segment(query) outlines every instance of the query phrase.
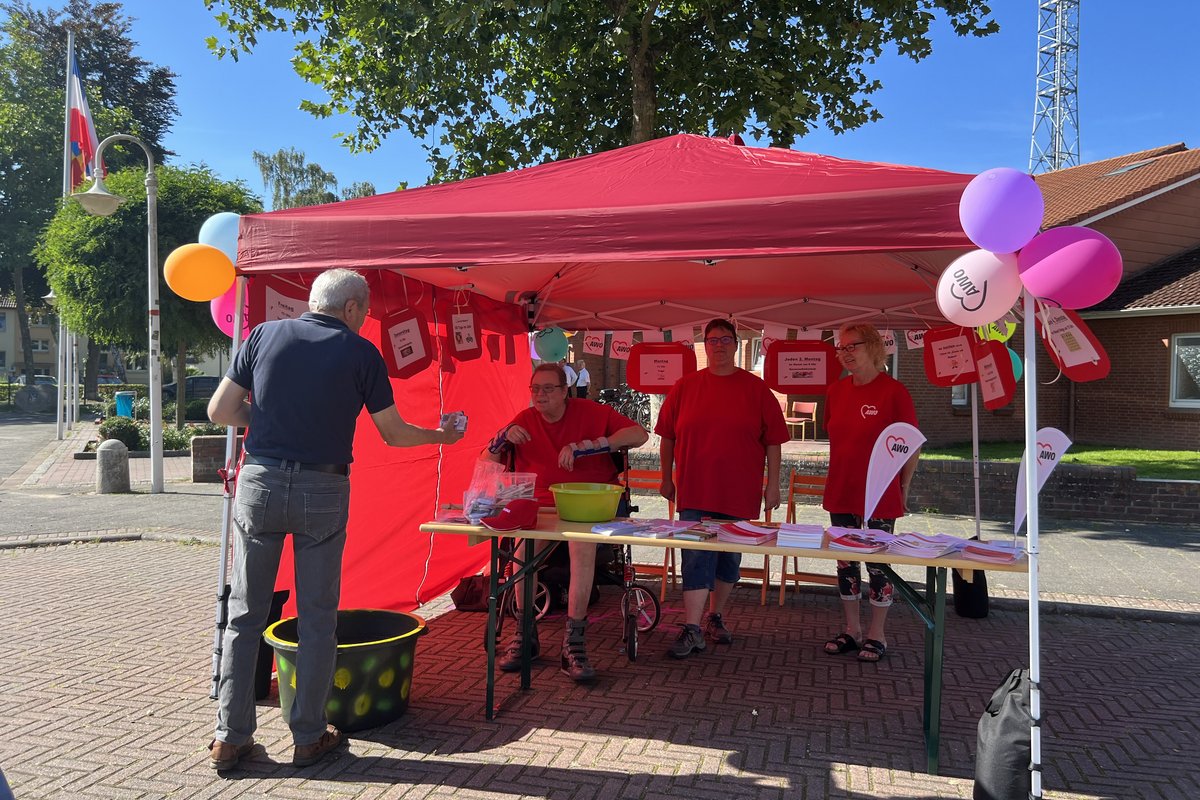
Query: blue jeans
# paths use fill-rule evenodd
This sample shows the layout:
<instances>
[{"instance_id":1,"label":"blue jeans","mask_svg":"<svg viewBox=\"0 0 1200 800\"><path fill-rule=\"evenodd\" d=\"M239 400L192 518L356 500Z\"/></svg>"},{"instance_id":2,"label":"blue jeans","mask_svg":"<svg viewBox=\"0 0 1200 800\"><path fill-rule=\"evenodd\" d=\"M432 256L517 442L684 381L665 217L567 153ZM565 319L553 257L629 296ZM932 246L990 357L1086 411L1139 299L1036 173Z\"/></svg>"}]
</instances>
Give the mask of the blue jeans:
<instances>
[{"instance_id":1,"label":"blue jeans","mask_svg":"<svg viewBox=\"0 0 1200 800\"><path fill-rule=\"evenodd\" d=\"M225 632L218 695L217 739L237 746L249 741L256 728L254 678L259 644L268 619L283 545L288 532L293 535L299 647L296 656L296 693L288 721L296 745L314 744L326 730L325 707L331 690L336 661L336 630L342 560L349 506L349 480L347 476L244 464L239 474L234 508L235 542L228 610L229 622Z\"/></svg>"},{"instance_id":2,"label":"blue jeans","mask_svg":"<svg viewBox=\"0 0 1200 800\"><path fill-rule=\"evenodd\" d=\"M702 589L714 590L716 580L732 584L737 583L740 577L741 553L701 550L681 549L682 587L683 591ZM695 509L680 509L679 516L680 521L699 521L705 517L726 520L739 520L740 518L719 513Z\"/></svg>"}]
</instances>

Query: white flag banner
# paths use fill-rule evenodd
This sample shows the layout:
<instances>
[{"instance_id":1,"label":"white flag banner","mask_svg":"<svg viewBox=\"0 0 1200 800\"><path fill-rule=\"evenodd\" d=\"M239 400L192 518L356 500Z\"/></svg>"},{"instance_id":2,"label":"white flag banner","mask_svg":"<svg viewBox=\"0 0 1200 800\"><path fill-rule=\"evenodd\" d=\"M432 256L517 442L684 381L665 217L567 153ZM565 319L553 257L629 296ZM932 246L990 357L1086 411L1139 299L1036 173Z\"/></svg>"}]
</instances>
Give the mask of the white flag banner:
<instances>
[{"instance_id":1,"label":"white flag banner","mask_svg":"<svg viewBox=\"0 0 1200 800\"><path fill-rule=\"evenodd\" d=\"M692 325L670 328L671 341L681 343L690 348L694 349L694 341L695 331Z\"/></svg>"},{"instance_id":2,"label":"white flag banner","mask_svg":"<svg viewBox=\"0 0 1200 800\"><path fill-rule=\"evenodd\" d=\"M908 349L919 349L924 347L925 329L910 329L905 332L905 338Z\"/></svg>"},{"instance_id":3,"label":"white flag banner","mask_svg":"<svg viewBox=\"0 0 1200 800\"><path fill-rule=\"evenodd\" d=\"M1037 493L1039 493L1050 475L1072 443L1070 439L1058 429L1047 427L1038 430L1036 434L1037 482ZM1026 490L1027 452L1022 457L1017 480L1014 525L1014 535L1019 531L1027 512Z\"/></svg>"},{"instance_id":4,"label":"white flag banner","mask_svg":"<svg viewBox=\"0 0 1200 800\"><path fill-rule=\"evenodd\" d=\"M801 328L797 330L796 340L800 341L821 340L823 332L821 329L813 329Z\"/></svg>"},{"instance_id":5,"label":"white flag banner","mask_svg":"<svg viewBox=\"0 0 1200 800\"><path fill-rule=\"evenodd\" d=\"M782 341L787 340L787 330L786 326L775 324L765 324L762 339L762 349L764 353L768 352L771 345L778 341Z\"/></svg>"},{"instance_id":6,"label":"white flag banner","mask_svg":"<svg viewBox=\"0 0 1200 800\"><path fill-rule=\"evenodd\" d=\"M868 466L863 517L864 523L870 518L884 492L902 468L926 441L926 437L915 427L908 423L897 422L891 424L881 432L872 449Z\"/></svg>"},{"instance_id":7,"label":"white flag banner","mask_svg":"<svg viewBox=\"0 0 1200 800\"><path fill-rule=\"evenodd\" d=\"M882 338L885 350L885 354L891 356L896 354L897 350L897 345L896 338L892 330L885 330L880 332L881 338Z\"/></svg>"},{"instance_id":8,"label":"white flag banner","mask_svg":"<svg viewBox=\"0 0 1200 800\"><path fill-rule=\"evenodd\" d=\"M656 330L641 330L641 341L644 343L655 343L665 341L663 331L655 329Z\"/></svg>"},{"instance_id":9,"label":"white flag banner","mask_svg":"<svg viewBox=\"0 0 1200 800\"><path fill-rule=\"evenodd\" d=\"M612 333L609 351L609 355L613 358L619 360L628 360L633 343L633 331L620 331Z\"/></svg>"},{"instance_id":10,"label":"white flag banner","mask_svg":"<svg viewBox=\"0 0 1200 800\"><path fill-rule=\"evenodd\" d=\"M605 344L606 332L597 330L587 330L580 333L583 337L583 349L584 353L599 355L603 355L605 351Z\"/></svg>"}]
</instances>

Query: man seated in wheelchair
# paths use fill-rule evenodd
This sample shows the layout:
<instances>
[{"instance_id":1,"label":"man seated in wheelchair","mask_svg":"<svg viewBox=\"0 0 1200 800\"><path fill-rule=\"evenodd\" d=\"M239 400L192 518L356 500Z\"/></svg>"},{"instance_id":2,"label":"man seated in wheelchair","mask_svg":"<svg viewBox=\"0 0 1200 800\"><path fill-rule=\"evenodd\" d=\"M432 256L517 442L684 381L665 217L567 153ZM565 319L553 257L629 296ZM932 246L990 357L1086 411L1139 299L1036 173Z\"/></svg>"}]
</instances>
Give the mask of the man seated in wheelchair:
<instances>
[{"instance_id":1,"label":"man seated in wheelchair","mask_svg":"<svg viewBox=\"0 0 1200 800\"><path fill-rule=\"evenodd\" d=\"M511 423L501 429L480 458L511 464L514 471L536 473L536 495L542 505L554 505L549 485L565 482L618 483L618 467L610 454L622 448L641 446L649 439L647 430L611 407L583 398L569 398L566 374L559 363L545 363L533 369L530 386L532 406L518 413ZM561 671L579 683L595 679L595 669L589 664L585 645L586 613L594 582L596 544L569 542L570 576L567 619L561 656ZM520 670L521 637L519 625L516 632L504 647L498 664L503 671ZM535 658L540 654L540 644L535 626L531 652ZM574 456L579 450L595 450L595 454ZM628 514L624 498L617 515ZM539 549L551 546L553 542L539 542ZM523 597L520 585L516 585L516 598Z\"/></svg>"}]
</instances>

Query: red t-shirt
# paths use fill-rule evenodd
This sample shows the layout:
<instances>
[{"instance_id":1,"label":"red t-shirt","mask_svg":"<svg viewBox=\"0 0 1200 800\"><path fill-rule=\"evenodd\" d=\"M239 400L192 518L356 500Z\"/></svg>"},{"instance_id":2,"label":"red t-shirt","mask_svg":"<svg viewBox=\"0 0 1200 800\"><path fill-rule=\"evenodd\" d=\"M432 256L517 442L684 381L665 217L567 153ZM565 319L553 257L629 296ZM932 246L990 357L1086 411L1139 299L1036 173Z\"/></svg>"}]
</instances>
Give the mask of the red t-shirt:
<instances>
[{"instance_id":1,"label":"red t-shirt","mask_svg":"<svg viewBox=\"0 0 1200 800\"><path fill-rule=\"evenodd\" d=\"M824 420L830 443L829 467L823 505L826 511L861 515L864 511L866 479L870 453L880 433L890 424L901 421L917 426L917 419L911 395L901 383L885 373L880 373L874 380L862 386L855 386L851 376L844 377L828 388ZM897 475L884 492L873 514L874 518L893 519L903 515L903 503Z\"/></svg>"},{"instance_id":2,"label":"red t-shirt","mask_svg":"<svg viewBox=\"0 0 1200 800\"><path fill-rule=\"evenodd\" d=\"M582 398L568 398L564 415L558 422L548 423L537 408L531 407L520 412L512 421L529 432L531 440L515 448L514 471L537 473L536 492L538 501L545 505L554 505L553 496L548 487L554 483L579 482L616 483L618 472L615 462L609 452L576 458L573 471L563 470L558 464L559 454L564 446L587 439L595 440L601 436L607 437L628 427L637 427L637 423L606 405Z\"/></svg>"},{"instance_id":3,"label":"red t-shirt","mask_svg":"<svg viewBox=\"0 0 1200 800\"><path fill-rule=\"evenodd\" d=\"M762 507L764 470L767 447L788 441L790 436L778 401L761 379L746 370L738 369L729 376L719 376L706 369L682 377L668 394L660 413L655 432L664 438L674 440L676 503L678 508L711 511L746 519L757 518Z\"/></svg>"}]
</instances>

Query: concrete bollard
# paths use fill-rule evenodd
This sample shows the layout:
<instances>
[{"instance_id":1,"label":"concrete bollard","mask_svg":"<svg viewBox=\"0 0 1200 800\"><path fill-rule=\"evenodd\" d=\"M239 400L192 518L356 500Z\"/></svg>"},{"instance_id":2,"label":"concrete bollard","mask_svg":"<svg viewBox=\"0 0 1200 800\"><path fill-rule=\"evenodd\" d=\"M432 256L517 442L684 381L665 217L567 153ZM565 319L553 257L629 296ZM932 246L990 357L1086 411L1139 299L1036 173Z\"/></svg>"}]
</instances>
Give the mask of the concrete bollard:
<instances>
[{"instance_id":1,"label":"concrete bollard","mask_svg":"<svg viewBox=\"0 0 1200 800\"><path fill-rule=\"evenodd\" d=\"M96 490L98 494L130 492L129 453L127 446L121 440L109 439L100 443L96 452Z\"/></svg>"}]
</instances>

